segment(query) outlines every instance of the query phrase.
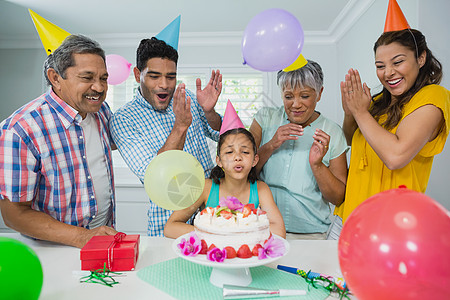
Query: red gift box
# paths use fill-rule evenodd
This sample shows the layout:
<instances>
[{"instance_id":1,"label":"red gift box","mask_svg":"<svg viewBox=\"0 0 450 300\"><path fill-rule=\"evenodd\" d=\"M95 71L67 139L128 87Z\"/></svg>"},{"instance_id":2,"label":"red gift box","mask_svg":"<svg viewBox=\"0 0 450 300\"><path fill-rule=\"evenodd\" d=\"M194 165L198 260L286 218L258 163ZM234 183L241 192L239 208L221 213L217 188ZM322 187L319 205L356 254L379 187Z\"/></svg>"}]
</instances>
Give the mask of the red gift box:
<instances>
[{"instance_id":1,"label":"red gift box","mask_svg":"<svg viewBox=\"0 0 450 300\"><path fill-rule=\"evenodd\" d=\"M111 271L129 271L134 270L139 254L139 245L140 235L126 235L123 233L119 233L114 236L93 236L88 242L80 251L81 266L81 270L92 270L103 269L106 262L106 267Z\"/></svg>"}]
</instances>

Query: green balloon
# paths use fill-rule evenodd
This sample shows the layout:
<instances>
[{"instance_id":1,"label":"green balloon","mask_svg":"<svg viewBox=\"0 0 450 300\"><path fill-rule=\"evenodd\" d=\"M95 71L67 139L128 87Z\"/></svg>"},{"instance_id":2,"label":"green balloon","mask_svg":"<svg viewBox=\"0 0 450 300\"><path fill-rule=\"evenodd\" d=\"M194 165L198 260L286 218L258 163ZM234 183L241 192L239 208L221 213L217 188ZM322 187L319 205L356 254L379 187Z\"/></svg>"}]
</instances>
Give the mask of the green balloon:
<instances>
[{"instance_id":1,"label":"green balloon","mask_svg":"<svg viewBox=\"0 0 450 300\"><path fill-rule=\"evenodd\" d=\"M0 299L31 300L38 299L42 288L43 280L43 273L40 261L35 252L27 245L15 239L4 237L0 237L0 285L3 287L0 292Z\"/></svg>"}]
</instances>

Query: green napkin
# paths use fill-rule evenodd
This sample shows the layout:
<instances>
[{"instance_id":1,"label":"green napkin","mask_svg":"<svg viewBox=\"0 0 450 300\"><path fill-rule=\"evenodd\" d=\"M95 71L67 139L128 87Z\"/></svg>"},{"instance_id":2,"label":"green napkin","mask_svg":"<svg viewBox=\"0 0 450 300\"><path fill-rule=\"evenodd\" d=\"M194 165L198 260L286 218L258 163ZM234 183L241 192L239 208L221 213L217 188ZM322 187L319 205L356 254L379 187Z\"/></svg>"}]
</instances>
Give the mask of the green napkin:
<instances>
[{"instance_id":1,"label":"green napkin","mask_svg":"<svg viewBox=\"0 0 450 300\"><path fill-rule=\"evenodd\" d=\"M186 300L190 299L194 300L205 299L222 299L222 289L211 284L209 280L211 274L212 268L193 263L181 258L173 259L149 266L138 271L137 275L141 279L175 298ZM329 294L327 291L311 287L300 276L264 266L249 268L253 279L249 287L269 289L303 289L308 291L306 296L284 297L281 299L302 299L321 300L326 298Z\"/></svg>"}]
</instances>

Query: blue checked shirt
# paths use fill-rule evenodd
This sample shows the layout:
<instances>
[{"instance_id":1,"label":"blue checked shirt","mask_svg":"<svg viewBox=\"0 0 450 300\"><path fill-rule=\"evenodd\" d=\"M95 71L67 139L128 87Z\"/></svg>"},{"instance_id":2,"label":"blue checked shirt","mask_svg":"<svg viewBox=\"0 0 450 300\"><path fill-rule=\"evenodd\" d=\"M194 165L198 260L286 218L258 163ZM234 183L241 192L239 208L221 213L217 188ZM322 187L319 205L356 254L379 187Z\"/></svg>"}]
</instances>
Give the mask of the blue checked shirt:
<instances>
[{"instance_id":1,"label":"blue checked shirt","mask_svg":"<svg viewBox=\"0 0 450 300\"><path fill-rule=\"evenodd\" d=\"M89 223L97 213L97 205L94 189L87 162L83 130L80 124L82 118L75 109L59 98L50 88L47 93L23 106L0 124L0 199L6 198L13 202L23 202L32 201L32 208L45 213L60 221L71 225L89 228ZM111 117L111 112L107 104L104 102L99 112L93 114L99 129L110 183L111 205L113 213L112 220L114 225L114 185L111 155L111 144L112 140L109 135L108 124Z\"/></svg>"},{"instance_id":2,"label":"blue checked shirt","mask_svg":"<svg viewBox=\"0 0 450 300\"><path fill-rule=\"evenodd\" d=\"M173 128L175 120L175 115L173 111L173 98L165 111L156 111L142 96L139 88L133 100L122 107L115 113L112 119L110 128L113 139L128 166L138 177L143 184L146 169L151 160L155 157L166 141ZM211 170L214 166L211 158L206 137L218 142L219 132L214 130L210 127L204 114L203 110L197 101L196 96L190 91L186 89L186 97L191 97L191 105L192 123L187 132L186 138L183 150L193 155L201 164L205 172L205 176L209 177ZM163 236L163 229L168 219L173 211L164 209L159 207L150 200L150 207L148 211L148 236Z\"/></svg>"}]
</instances>

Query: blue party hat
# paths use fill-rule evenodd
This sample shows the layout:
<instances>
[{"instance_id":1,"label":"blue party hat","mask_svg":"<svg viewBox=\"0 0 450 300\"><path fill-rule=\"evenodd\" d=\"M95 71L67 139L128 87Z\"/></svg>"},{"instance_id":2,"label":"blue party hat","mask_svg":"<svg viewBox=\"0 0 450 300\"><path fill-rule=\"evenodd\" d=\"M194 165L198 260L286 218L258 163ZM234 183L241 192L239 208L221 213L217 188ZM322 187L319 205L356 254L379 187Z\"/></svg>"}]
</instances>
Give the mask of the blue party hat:
<instances>
[{"instance_id":1,"label":"blue party hat","mask_svg":"<svg viewBox=\"0 0 450 300\"><path fill-rule=\"evenodd\" d=\"M180 15L175 19L168 25L159 33L156 36L157 39L162 40L167 44L171 46L176 50L178 50L179 35L180 27L180 23L181 15Z\"/></svg>"}]
</instances>

